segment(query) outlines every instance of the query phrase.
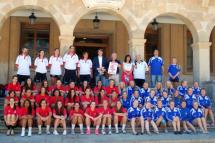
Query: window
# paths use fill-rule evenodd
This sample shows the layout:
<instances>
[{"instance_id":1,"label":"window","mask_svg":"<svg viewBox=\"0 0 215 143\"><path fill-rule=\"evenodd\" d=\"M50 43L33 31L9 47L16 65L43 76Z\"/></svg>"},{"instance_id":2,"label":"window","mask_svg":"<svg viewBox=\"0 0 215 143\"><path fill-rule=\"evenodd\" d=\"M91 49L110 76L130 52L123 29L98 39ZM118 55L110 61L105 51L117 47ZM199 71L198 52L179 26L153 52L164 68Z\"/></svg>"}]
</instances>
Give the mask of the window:
<instances>
[{"instance_id":1,"label":"window","mask_svg":"<svg viewBox=\"0 0 215 143\"><path fill-rule=\"evenodd\" d=\"M31 25L26 23L22 23L21 26L21 30L20 47L20 52L23 47L24 49L24 47L29 49L29 55L31 56L32 60L33 61L37 56L40 50L44 50L46 55L44 56L49 56L49 49L50 25L48 24L37 24Z\"/></svg>"},{"instance_id":2,"label":"window","mask_svg":"<svg viewBox=\"0 0 215 143\"><path fill-rule=\"evenodd\" d=\"M187 64L186 62L187 68L186 66L187 72L192 72L193 70L193 52L192 48L193 40L191 32L188 30L187 31L187 56L186 54L187 58Z\"/></svg>"}]
</instances>

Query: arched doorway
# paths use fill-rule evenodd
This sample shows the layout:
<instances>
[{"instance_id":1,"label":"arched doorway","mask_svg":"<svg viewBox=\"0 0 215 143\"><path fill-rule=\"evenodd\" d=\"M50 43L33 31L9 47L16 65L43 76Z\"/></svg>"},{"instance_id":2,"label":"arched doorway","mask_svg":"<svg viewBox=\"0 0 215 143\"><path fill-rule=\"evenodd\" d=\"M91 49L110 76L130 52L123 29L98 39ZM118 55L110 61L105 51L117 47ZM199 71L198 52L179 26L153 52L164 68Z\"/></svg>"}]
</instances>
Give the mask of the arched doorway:
<instances>
[{"instance_id":1,"label":"arched doorway","mask_svg":"<svg viewBox=\"0 0 215 143\"><path fill-rule=\"evenodd\" d=\"M211 77L212 75L211 79L215 79L213 77L215 74L215 26L211 32L210 37L211 46L210 49L210 67Z\"/></svg>"},{"instance_id":2,"label":"arched doorway","mask_svg":"<svg viewBox=\"0 0 215 143\"><path fill-rule=\"evenodd\" d=\"M162 14L152 19L154 20L155 18L158 23L158 29L154 29L156 28L151 24L153 23L148 24L148 25L145 31L145 37L146 41L145 46L145 58L147 62L151 56L152 58L154 49L158 49L160 52L161 57L164 59L165 75L167 75L167 70L168 66L171 62L171 57L176 57L178 61L178 64L180 64L182 69L182 74L181 78L184 79L188 80L190 82L194 81L193 80L193 76L191 75L193 71L193 54L192 45L196 39L194 37L193 39L193 34L190 29L190 25L188 26L187 27L187 22L182 18L178 17L177 15L171 14ZM164 79L167 80L167 78Z\"/></svg>"},{"instance_id":3,"label":"arched doorway","mask_svg":"<svg viewBox=\"0 0 215 143\"><path fill-rule=\"evenodd\" d=\"M94 57L97 53L97 49L102 48L106 57L109 58L112 52L114 52L118 53L118 57L121 61L123 60L125 55L129 53L128 41L129 39L129 31L124 23L121 19L120 17L113 15L110 13L106 11L97 10L93 10L82 17L76 25L74 31L74 38L75 36L74 44L77 48L76 49L79 56L81 56L81 55L83 51L87 51L90 53L90 57ZM96 13L100 20L98 29L95 29L93 25L93 18L94 20Z\"/></svg>"},{"instance_id":4,"label":"arched doorway","mask_svg":"<svg viewBox=\"0 0 215 143\"><path fill-rule=\"evenodd\" d=\"M59 48L59 38L60 32L59 27L54 19L51 14L40 7L30 6L22 6L13 9L6 14L4 22L1 29L1 34L0 49L4 49L0 54L0 58L2 69L0 69L0 72L2 75L0 79L2 83L6 83L10 80L12 75L16 74L16 69L14 65L17 56L20 52L23 47L29 48L29 53L32 58L32 64L38 52L41 49L45 50L47 57L51 54L54 48ZM32 11L34 8L34 12L37 18L35 24L30 24L28 18Z\"/></svg>"}]
</instances>

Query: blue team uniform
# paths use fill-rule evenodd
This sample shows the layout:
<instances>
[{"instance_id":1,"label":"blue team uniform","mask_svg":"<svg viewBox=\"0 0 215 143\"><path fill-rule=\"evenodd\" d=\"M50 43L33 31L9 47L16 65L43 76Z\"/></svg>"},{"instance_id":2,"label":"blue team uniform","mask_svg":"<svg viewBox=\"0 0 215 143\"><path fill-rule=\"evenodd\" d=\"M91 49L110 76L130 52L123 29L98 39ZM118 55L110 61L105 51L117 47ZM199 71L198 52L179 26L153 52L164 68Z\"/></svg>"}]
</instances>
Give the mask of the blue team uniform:
<instances>
[{"instance_id":1,"label":"blue team uniform","mask_svg":"<svg viewBox=\"0 0 215 143\"><path fill-rule=\"evenodd\" d=\"M140 88L140 96L144 99L149 96L150 96L150 88L144 89L145 88Z\"/></svg>"},{"instance_id":2,"label":"blue team uniform","mask_svg":"<svg viewBox=\"0 0 215 143\"><path fill-rule=\"evenodd\" d=\"M137 108L130 107L128 110L128 120L131 120L132 118L136 118L140 117L140 110L137 106Z\"/></svg>"},{"instance_id":3,"label":"blue team uniform","mask_svg":"<svg viewBox=\"0 0 215 143\"><path fill-rule=\"evenodd\" d=\"M181 119L180 117L181 121L190 121L191 117L190 116L190 109L188 108L180 108Z\"/></svg>"},{"instance_id":4,"label":"blue team uniform","mask_svg":"<svg viewBox=\"0 0 215 143\"><path fill-rule=\"evenodd\" d=\"M194 94L190 95L186 94L184 98L186 102L187 106L187 108L191 109L193 106L193 102L197 99L195 95Z\"/></svg>"},{"instance_id":5,"label":"blue team uniform","mask_svg":"<svg viewBox=\"0 0 215 143\"><path fill-rule=\"evenodd\" d=\"M169 101L170 101L169 97L165 98L166 97L161 97L162 104L164 108L168 106L169 106Z\"/></svg>"},{"instance_id":6,"label":"blue team uniform","mask_svg":"<svg viewBox=\"0 0 215 143\"><path fill-rule=\"evenodd\" d=\"M211 102L210 98L207 96L201 96L201 94L198 98L198 102L200 106L202 106L206 108L210 108L212 103Z\"/></svg>"},{"instance_id":7,"label":"blue team uniform","mask_svg":"<svg viewBox=\"0 0 215 143\"><path fill-rule=\"evenodd\" d=\"M180 107L181 105L181 98L179 97L175 97L173 98L175 105L175 107Z\"/></svg>"},{"instance_id":8,"label":"blue team uniform","mask_svg":"<svg viewBox=\"0 0 215 143\"><path fill-rule=\"evenodd\" d=\"M137 97L132 96L131 100L130 101L130 106L132 106L134 101L134 100L138 100L139 105L142 104L140 105L144 105L144 101L140 96L136 98Z\"/></svg>"},{"instance_id":9,"label":"blue team uniform","mask_svg":"<svg viewBox=\"0 0 215 143\"><path fill-rule=\"evenodd\" d=\"M168 95L172 95L171 96L174 94L175 90L174 88L166 88L163 90L167 91Z\"/></svg>"},{"instance_id":10,"label":"blue team uniform","mask_svg":"<svg viewBox=\"0 0 215 143\"><path fill-rule=\"evenodd\" d=\"M182 97L184 97L187 92L188 89L186 88L188 87L178 86L177 90L179 91L179 95Z\"/></svg>"},{"instance_id":11,"label":"blue team uniform","mask_svg":"<svg viewBox=\"0 0 215 143\"><path fill-rule=\"evenodd\" d=\"M160 108L156 107L154 111L154 121L157 121L160 117L161 115L165 121L166 119L166 111L164 107Z\"/></svg>"},{"instance_id":12,"label":"blue team uniform","mask_svg":"<svg viewBox=\"0 0 215 143\"><path fill-rule=\"evenodd\" d=\"M181 70L180 66L175 64L170 64L172 65L169 65L168 69L168 73L171 73L172 76L175 76L178 72L182 71ZM179 79L179 76L178 76L174 79L173 80L170 76L169 79L171 81L177 81L178 83Z\"/></svg>"},{"instance_id":13,"label":"blue team uniform","mask_svg":"<svg viewBox=\"0 0 215 143\"><path fill-rule=\"evenodd\" d=\"M195 120L195 119L204 117L204 113L203 113L202 109L199 108L197 109L192 108L190 111L191 117L191 121Z\"/></svg>"},{"instance_id":14,"label":"blue team uniform","mask_svg":"<svg viewBox=\"0 0 215 143\"><path fill-rule=\"evenodd\" d=\"M121 99L122 106L127 109L131 108L130 107L130 101L127 99Z\"/></svg>"},{"instance_id":15,"label":"blue team uniform","mask_svg":"<svg viewBox=\"0 0 215 143\"><path fill-rule=\"evenodd\" d=\"M128 86L126 89L127 95L129 100L130 100L135 90L139 90L140 89L136 86L134 87ZM139 93L140 95L140 92Z\"/></svg>"},{"instance_id":16,"label":"blue team uniform","mask_svg":"<svg viewBox=\"0 0 215 143\"><path fill-rule=\"evenodd\" d=\"M157 104L157 97L155 95L154 97L148 96L145 100L147 102L149 102L154 106L158 105Z\"/></svg>"},{"instance_id":17,"label":"blue team uniform","mask_svg":"<svg viewBox=\"0 0 215 143\"><path fill-rule=\"evenodd\" d=\"M180 112L178 108L174 107L173 109L169 108L166 109L166 116L167 120L172 122L174 117L179 117L180 118L181 117Z\"/></svg>"},{"instance_id":18,"label":"blue team uniform","mask_svg":"<svg viewBox=\"0 0 215 143\"><path fill-rule=\"evenodd\" d=\"M201 92L201 88L200 87L194 88L196 87L192 87L193 91L193 95L194 93L197 97L198 96L202 93L199 92Z\"/></svg>"},{"instance_id":19,"label":"blue team uniform","mask_svg":"<svg viewBox=\"0 0 215 143\"><path fill-rule=\"evenodd\" d=\"M154 57L156 56L152 57L149 59L148 65L150 66L150 74L153 75L162 75L162 67L164 64L163 59L160 57Z\"/></svg>"},{"instance_id":20,"label":"blue team uniform","mask_svg":"<svg viewBox=\"0 0 215 143\"><path fill-rule=\"evenodd\" d=\"M161 89L157 89L156 92L156 96L159 97L157 98L162 97L162 90Z\"/></svg>"},{"instance_id":21,"label":"blue team uniform","mask_svg":"<svg viewBox=\"0 0 215 143\"><path fill-rule=\"evenodd\" d=\"M150 120L148 119L154 120L154 113L152 109L149 109L145 107L141 110L141 117L145 118L143 119L146 120Z\"/></svg>"}]
</instances>

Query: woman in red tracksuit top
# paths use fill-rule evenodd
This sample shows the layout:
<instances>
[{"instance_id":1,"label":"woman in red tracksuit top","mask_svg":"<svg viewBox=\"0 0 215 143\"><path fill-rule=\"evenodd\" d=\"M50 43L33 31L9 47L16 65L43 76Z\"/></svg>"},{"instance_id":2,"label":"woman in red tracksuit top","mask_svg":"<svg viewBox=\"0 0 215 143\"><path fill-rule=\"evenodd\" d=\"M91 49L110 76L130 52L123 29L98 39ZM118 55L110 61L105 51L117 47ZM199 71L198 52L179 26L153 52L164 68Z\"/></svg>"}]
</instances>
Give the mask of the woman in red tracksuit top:
<instances>
[{"instance_id":1,"label":"woman in red tracksuit top","mask_svg":"<svg viewBox=\"0 0 215 143\"><path fill-rule=\"evenodd\" d=\"M32 107L31 102L29 99L25 99L23 103L23 107L20 108L18 114L19 114L19 118L21 122L22 127L21 136L24 137L25 135L25 129L28 125L28 137L32 136L32 129L33 119L35 115L35 111Z\"/></svg>"}]
</instances>

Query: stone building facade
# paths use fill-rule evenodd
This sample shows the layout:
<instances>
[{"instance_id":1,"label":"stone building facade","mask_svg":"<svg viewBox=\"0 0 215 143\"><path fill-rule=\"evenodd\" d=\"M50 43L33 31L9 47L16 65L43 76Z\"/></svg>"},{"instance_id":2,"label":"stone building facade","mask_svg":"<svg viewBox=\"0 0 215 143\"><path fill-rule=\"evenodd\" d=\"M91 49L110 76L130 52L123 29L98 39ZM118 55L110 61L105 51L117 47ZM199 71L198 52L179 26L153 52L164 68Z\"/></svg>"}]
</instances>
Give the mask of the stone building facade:
<instances>
[{"instance_id":1,"label":"stone building facade","mask_svg":"<svg viewBox=\"0 0 215 143\"><path fill-rule=\"evenodd\" d=\"M58 35L59 45L62 54L67 50L69 45L73 44L75 28L78 23L83 16L96 11L106 12L116 16L123 22L128 33L128 52L133 56L138 53L144 57L145 45L146 41L145 36L146 29L153 19L159 16L166 15L180 19L191 32L193 39L192 50L193 48L193 76L194 80L202 82L203 81L210 81L210 62L215 63L215 59L210 60L210 48L213 47L210 38L213 29L215 25L215 0L0 0L0 24L1 34L4 29L2 28L7 20L11 17L11 14L20 9L36 9L44 11L51 15L52 19L56 25L54 25L59 32ZM1 42L7 35L1 35L0 47L1 50L0 55L0 66L1 80L3 83L9 79L15 69L13 64L15 63L15 56L19 53L19 49L6 49L5 46Z\"/></svg>"}]
</instances>

